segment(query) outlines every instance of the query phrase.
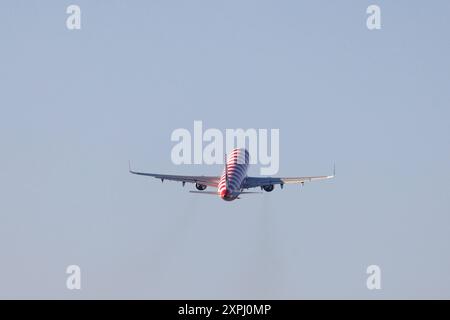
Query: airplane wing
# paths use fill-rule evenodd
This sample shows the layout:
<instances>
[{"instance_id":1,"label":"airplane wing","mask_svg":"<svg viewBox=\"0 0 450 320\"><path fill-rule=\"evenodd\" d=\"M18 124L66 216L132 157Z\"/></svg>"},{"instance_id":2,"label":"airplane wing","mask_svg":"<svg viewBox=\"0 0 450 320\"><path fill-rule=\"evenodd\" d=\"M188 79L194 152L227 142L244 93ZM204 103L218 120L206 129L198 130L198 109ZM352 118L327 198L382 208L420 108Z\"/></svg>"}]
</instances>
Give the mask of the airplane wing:
<instances>
[{"instance_id":1,"label":"airplane wing","mask_svg":"<svg viewBox=\"0 0 450 320\"><path fill-rule=\"evenodd\" d=\"M167 180L172 181L176 181L184 183L198 183L204 185L213 187L217 187L219 183L220 177L218 176L190 176L174 175L158 174L142 172L133 171L130 166L129 172L133 174L153 177L161 180L162 181Z\"/></svg>"},{"instance_id":2,"label":"airplane wing","mask_svg":"<svg viewBox=\"0 0 450 320\"><path fill-rule=\"evenodd\" d=\"M335 177L335 171L333 168L333 174L325 176L316 176L294 177L247 177L243 184L244 189L266 186L267 185L275 185L280 184L278 185L291 184L303 184L306 182L316 181L323 180L331 179Z\"/></svg>"}]
</instances>

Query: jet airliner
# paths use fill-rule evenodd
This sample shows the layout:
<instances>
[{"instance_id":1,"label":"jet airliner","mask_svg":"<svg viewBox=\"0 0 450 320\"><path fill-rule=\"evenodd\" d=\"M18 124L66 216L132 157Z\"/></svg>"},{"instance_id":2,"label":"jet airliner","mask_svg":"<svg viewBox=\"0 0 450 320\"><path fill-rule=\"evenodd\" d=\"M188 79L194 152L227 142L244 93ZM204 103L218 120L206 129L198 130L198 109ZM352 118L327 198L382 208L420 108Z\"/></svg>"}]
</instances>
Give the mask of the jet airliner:
<instances>
[{"instance_id":1,"label":"jet airliner","mask_svg":"<svg viewBox=\"0 0 450 320\"><path fill-rule=\"evenodd\" d=\"M243 148L237 148L231 152L225 164L223 172L221 176L189 176L173 175L157 174L133 171L130 165L129 172L133 174L153 177L162 180L160 181L168 180L182 182L183 186L186 182L195 184L197 191L189 191L195 193L217 195L225 201L231 201L239 198L240 194L258 193L260 192L249 192L244 190L260 187L264 191L269 192L273 191L276 184L283 188L284 184L303 184L306 182L330 179L335 177L335 171L333 168L333 174L326 176L285 177L251 177L247 176L247 172L249 165L249 152ZM217 189L217 191L204 191L209 186Z\"/></svg>"}]
</instances>

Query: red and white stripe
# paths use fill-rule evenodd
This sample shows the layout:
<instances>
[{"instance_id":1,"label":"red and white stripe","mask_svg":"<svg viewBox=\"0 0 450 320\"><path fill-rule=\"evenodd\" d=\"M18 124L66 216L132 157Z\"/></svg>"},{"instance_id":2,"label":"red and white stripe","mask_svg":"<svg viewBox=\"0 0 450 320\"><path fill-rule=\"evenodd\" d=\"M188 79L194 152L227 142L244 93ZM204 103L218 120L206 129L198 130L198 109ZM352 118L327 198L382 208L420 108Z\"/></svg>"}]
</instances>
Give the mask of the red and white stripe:
<instances>
[{"instance_id":1,"label":"red and white stripe","mask_svg":"<svg viewBox=\"0 0 450 320\"><path fill-rule=\"evenodd\" d=\"M218 185L218 193L222 199L230 201L236 199L242 189L242 184L247 175L247 172L249 164L249 153L246 149L242 148L233 149L229 156L225 165L227 170L224 170ZM228 176L228 189L226 183L226 173Z\"/></svg>"}]
</instances>

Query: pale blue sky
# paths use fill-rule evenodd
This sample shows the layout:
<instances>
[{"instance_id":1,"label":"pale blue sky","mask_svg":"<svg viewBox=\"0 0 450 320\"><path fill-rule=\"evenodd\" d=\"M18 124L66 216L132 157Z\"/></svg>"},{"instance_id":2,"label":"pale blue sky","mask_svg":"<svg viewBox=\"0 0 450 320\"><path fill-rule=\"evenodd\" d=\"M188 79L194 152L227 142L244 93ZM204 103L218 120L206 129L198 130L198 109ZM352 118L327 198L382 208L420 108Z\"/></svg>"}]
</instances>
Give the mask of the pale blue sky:
<instances>
[{"instance_id":1,"label":"pale blue sky","mask_svg":"<svg viewBox=\"0 0 450 320\"><path fill-rule=\"evenodd\" d=\"M0 1L0 144L1 148L0 167L0 298L450 298L450 85L450 2L446 1L271 1L6 1ZM190 194L190 187L127 174L129 158L140 170L184 174L220 174L221 166L174 166L170 160L170 135L175 128L192 128L194 119L211 128L280 128L280 175L329 174L334 161L337 167L336 180L286 188L228 203L217 198ZM82 9L82 31L67 31L65 7L76 2ZM366 266L377 263L382 268L382 291L366 290ZM82 268L82 291L67 291L65 268L72 263ZM366 7L375 3L382 9L382 30L370 32L366 27ZM259 174L259 168L251 168L250 174Z\"/></svg>"}]
</instances>

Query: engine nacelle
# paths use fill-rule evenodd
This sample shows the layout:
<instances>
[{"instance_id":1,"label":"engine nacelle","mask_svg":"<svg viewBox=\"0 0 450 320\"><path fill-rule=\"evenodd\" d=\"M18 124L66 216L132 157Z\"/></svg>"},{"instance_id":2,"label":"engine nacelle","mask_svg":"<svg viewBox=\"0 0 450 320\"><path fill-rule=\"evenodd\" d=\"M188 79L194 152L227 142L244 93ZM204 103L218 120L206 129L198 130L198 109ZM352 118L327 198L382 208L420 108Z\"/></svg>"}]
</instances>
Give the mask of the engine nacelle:
<instances>
[{"instance_id":1,"label":"engine nacelle","mask_svg":"<svg viewBox=\"0 0 450 320\"><path fill-rule=\"evenodd\" d=\"M274 190L274 185L270 184L272 185L266 185L262 187L266 192L270 192Z\"/></svg>"},{"instance_id":2,"label":"engine nacelle","mask_svg":"<svg viewBox=\"0 0 450 320\"><path fill-rule=\"evenodd\" d=\"M196 189L201 191L206 189L207 187L207 186L202 184L196 183L195 185Z\"/></svg>"}]
</instances>

